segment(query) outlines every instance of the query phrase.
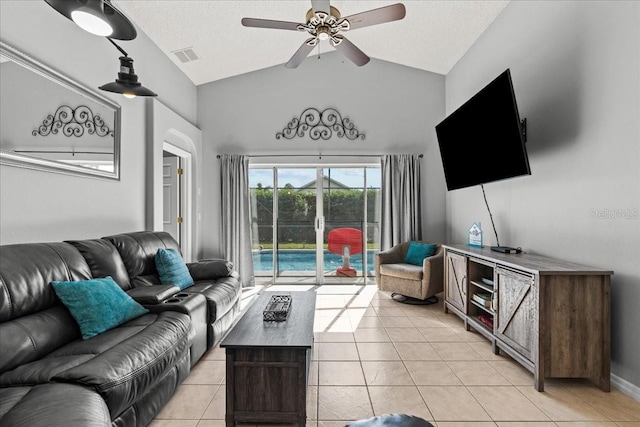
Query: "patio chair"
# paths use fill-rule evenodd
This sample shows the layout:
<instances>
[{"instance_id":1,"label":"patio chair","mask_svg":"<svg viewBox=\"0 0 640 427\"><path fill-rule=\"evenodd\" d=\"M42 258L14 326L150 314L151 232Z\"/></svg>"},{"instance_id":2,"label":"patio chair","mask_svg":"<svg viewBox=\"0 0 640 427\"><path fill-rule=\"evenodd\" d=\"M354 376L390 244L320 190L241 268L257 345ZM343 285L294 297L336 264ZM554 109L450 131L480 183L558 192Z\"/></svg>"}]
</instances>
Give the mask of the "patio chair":
<instances>
[{"instance_id":1,"label":"patio chair","mask_svg":"<svg viewBox=\"0 0 640 427\"><path fill-rule=\"evenodd\" d=\"M397 245L385 251L381 251L375 255L375 270L377 285L380 290L391 292L394 299L400 302L415 304L432 304L438 302L437 294L443 291L444 281L444 251L439 243L434 244L435 252L422 260L413 258L408 260L407 255L411 243L416 247L428 243L420 240L419 242L405 242Z\"/></svg>"}]
</instances>

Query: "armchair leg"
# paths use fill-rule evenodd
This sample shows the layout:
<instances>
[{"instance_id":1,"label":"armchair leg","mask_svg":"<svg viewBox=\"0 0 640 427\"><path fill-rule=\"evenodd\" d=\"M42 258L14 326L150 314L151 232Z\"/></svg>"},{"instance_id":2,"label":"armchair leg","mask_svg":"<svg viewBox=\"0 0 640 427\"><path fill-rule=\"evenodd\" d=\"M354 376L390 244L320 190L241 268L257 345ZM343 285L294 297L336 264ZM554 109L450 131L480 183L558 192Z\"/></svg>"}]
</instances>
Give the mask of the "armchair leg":
<instances>
[{"instance_id":1,"label":"armchair leg","mask_svg":"<svg viewBox=\"0 0 640 427\"><path fill-rule=\"evenodd\" d=\"M437 303L440 299L435 295L431 296L423 300L416 298L411 297L396 293L392 293L391 296L394 301L403 303L407 304L418 305L429 305Z\"/></svg>"}]
</instances>

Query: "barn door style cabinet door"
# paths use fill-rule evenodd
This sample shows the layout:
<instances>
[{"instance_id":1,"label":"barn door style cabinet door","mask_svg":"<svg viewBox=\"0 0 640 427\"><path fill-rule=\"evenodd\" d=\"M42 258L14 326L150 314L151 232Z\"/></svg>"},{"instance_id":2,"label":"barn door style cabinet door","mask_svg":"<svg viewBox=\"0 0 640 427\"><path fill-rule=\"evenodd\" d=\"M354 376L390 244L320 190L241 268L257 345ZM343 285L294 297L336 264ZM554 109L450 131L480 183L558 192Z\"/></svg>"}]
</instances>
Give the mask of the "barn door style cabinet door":
<instances>
[{"instance_id":1,"label":"barn door style cabinet door","mask_svg":"<svg viewBox=\"0 0 640 427\"><path fill-rule=\"evenodd\" d=\"M520 272L496 266L495 275L497 286L497 321L495 329L495 335L529 361L533 361L536 348L535 344L538 336L537 322L538 310L538 286L533 275Z\"/></svg>"},{"instance_id":2,"label":"barn door style cabinet door","mask_svg":"<svg viewBox=\"0 0 640 427\"><path fill-rule=\"evenodd\" d=\"M539 391L544 391L544 378L588 378L605 391L610 391L610 281L611 271L531 254L504 254L493 252L486 248L476 248L463 245L445 245L445 313L452 312L463 319L467 330L474 329L490 341L496 354L502 351L533 373L534 386Z\"/></svg>"},{"instance_id":3,"label":"barn door style cabinet door","mask_svg":"<svg viewBox=\"0 0 640 427\"><path fill-rule=\"evenodd\" d=\"M445 312L448 312L448 309L451 308L460 312L464 312L466 308L466 300L467 260L464 256L454 253L450 253L446 259L445 274Z\"/></svg>"}]
</instances>

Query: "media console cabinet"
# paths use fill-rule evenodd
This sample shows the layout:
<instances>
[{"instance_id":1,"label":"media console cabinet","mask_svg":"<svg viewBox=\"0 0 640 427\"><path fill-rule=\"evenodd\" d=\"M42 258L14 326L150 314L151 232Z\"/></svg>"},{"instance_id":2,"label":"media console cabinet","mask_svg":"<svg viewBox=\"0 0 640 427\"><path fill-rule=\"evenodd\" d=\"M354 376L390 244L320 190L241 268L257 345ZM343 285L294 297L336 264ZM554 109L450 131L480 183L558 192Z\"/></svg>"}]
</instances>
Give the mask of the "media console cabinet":
<instances>
[{"instance_id":1,"label":"media console cabinet","mask_svg":"<svg viewBox=\"0 0 640 427\"><path fill-rule=\"evenodd\" d=\"M444 245L445 274L444 307L445 313L451 312L462 318L467 330L474 329L490 341L495 354L503 351L533 373L535 390L544 391L544 378L588 378L605 391L610 391L610 281L611 271L526 253L508 254L494 252L487 248L477 248L464 245Z\"/></svg>"}]
</instances>

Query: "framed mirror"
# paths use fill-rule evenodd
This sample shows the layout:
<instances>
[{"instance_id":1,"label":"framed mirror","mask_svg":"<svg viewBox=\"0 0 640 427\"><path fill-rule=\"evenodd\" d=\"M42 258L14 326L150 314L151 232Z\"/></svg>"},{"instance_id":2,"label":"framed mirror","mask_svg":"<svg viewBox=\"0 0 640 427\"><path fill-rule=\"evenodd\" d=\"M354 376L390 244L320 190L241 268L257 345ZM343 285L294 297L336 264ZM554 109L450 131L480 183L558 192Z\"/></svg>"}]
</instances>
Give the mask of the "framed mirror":
<instances>
[{"instance_id":1,"label":"framed mirror","mask_svg":"<svg viewBox=\"0 0 640 427\"><path fill-rule=\"evenodd\" d=\"M97 92L76 82L1 41L0 42L0 159L0 164L74 175L120 180L120 138L121 110L120 106Z\"/></svg>"}]
</instances>

